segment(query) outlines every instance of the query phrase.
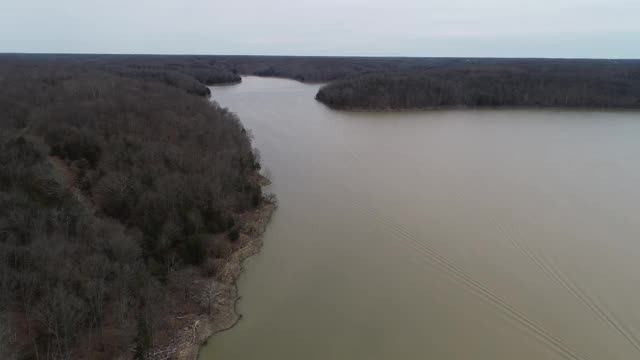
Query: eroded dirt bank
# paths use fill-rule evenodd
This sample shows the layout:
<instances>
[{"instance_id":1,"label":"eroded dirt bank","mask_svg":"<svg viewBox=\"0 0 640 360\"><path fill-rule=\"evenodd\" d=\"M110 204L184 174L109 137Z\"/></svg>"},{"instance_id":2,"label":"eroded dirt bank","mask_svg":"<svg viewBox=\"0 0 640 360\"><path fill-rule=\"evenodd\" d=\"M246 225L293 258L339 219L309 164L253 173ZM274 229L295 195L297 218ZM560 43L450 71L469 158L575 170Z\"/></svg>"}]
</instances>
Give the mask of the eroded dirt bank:
<instances>
[{"instance_id":1,"label":"eroded dirt bank","mask_svg":"<svg viewBox=\"0 0 640 360\"><path fill-rule=\"evenodd\" d=\"M215 275L209 278L204 270L190 269L174 274L170 281L173 296L169 300L168 313L164 315L166 323L161 334L157 334L157 345L150 355L151 359L169 359L192 360L197 358L200 346L206 342L209 337L216 333L233 327L242 317L236 311L236 304L239 299L236 282L243 270L242 265L244 260L260 251L263 243L263 234L276 207L275 200L266 200L255 210L241 216L241 232L228 258L216 264Z\"/></svg>"}]
</instances>

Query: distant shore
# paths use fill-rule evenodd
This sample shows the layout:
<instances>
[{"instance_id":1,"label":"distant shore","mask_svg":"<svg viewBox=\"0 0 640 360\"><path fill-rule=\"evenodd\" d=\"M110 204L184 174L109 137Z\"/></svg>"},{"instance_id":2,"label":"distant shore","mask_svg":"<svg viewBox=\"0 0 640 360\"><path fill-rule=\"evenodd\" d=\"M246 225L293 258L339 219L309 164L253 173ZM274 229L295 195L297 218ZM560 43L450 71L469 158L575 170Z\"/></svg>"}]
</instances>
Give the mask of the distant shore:
<instances>
[{"instance_id":1,"label":"distant shore","mask_svg":"<svg viewBox=\"0 0 640 360\"><path fill-rule=\"evenodd\" d=\"M498 111L503 110L507 111L520 110L524 110L571 111L638 111L640 108L630 107L619 107L577 106L573 107L553 106L469 106L465 105L453 106L438 106L422 107L400 108L376 108L354 107L343 108L339 107L333 107L323 103L327 107L332 110L337 111L359 113L399 113L422 112L451 111Z\"/></svg>"},{"instance_id":2,"label":"distant shore","mask_svg":"<svg viewBox=\"0 0 640 360\"><path fill-rule=\"evenodd\" d=\"M488 64L423 70L404 73L383 72L358 76L329 83L317 92L316 99L332 109L347 110L369 110L382 111L443 109L452 108L566 108L589 109L640 109L640 66L633 64L616 66L599 63L576 64L561 63L550 66L542 62L535 62L528 64Z\"/></svg>"}]
</instances>

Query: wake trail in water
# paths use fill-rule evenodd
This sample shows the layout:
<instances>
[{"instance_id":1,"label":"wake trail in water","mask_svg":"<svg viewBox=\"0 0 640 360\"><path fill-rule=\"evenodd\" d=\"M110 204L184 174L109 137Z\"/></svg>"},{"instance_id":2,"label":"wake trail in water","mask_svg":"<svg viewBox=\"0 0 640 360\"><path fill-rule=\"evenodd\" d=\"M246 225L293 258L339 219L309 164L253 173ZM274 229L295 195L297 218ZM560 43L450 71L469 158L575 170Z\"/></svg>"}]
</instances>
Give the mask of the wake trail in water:
<instances>
[{"instance_id":1,"label":"wake trail in water","mask_svg":"<svg viewBox=\"0 0 640 360\"><path fill-rule=\"evenodd\" d=\"M522 326L539 339L551 347L557 354L566 359L579 360L584 360L585 358L578 355L559 339L555 337L548 331L501 298L487 287L474 279L447 259L419 240L410 232L405 228L401 227L372 207L361 204L357 204L363 212L375 218L386 226L393 235L428 260L431 265L434 265L459 283L474 294L493 306L510 319L514 321Z\"/></svg>"},{"instance_id":2,"label":"wake trail in water","mask_svg":"<svg viewBox=\"0 0 640 360\"><path fill-rule=\"evenodd\" d=\"M640 342L637 336L615 317L614 313L605 310L595 301L585 294L577 284L573 282L556 267L550 262L545 260L542 256L538 255L532 250L505 230L504 226L496 221L496 225L505 236L514 246L537 266L550 278L561 286L591 311L602 321L613 329L626 339L636 350L640 352Z\"/></svg>"},{"instance_id":3,"label":"wake trail in water","mask_svg":"<svg viewBox=\"0 0 640 360\"><path fill-rule=\"evenodd\" d=\"M606 311L594 301L589 298L580 288L561 272L550 262L545 262L543 258L539 256L525 246L514 237L511 232L507 231L501 223L493 216L487 215L489 219L494 225L504 236L509 241L553 280L564 288L590 310L594 312L598 318L610 326L621 335L638 351L640 351L640 341L623 323L616 319L614 314ZM460 201L464 201L464 196L458 191L452 190L449 192Z\"/></svg>"},{"instance_id":4,"label":"wake trail in water","mask_svg":"<svg viewBox=\"0 0 640 360\"><path fill-rule=\"evenodd\" d=\"M374 207L362 203L354 202L363 212L383 223L394 236L417 252L432 265L438 268L474 294L493 306L510 319L521 325L540 340L549 346L552 350L565 359L578 360L586 360L580 356L542 326L531 319L501 298L487 287L473 278L446 258L418 238L407 229L397 224ZM346 159L352 169L357 167L357 171L363 171L362 164L358 155L345 143L341 143L343 150L349 155ZM455 198L463 202L464 198L459 191L451 190ZM352 189L347 188L347 183L340 184L352 193Z\"/></svg>"}]
</instances>

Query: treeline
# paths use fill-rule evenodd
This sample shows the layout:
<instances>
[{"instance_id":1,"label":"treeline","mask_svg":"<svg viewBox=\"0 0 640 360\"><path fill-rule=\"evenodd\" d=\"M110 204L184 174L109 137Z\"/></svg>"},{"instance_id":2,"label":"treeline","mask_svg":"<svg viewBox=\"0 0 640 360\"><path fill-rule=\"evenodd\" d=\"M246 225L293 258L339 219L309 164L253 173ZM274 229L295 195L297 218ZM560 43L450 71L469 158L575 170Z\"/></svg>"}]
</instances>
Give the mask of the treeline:
<instances>
[{"instance_id":1,"label":"treeline","mask_svg":"<svg viewBox=\"0 0 640 360\"><path fill-rule=\"evenodd\" d=\"M316 99L333 108L340 109L371 109L375 110L447 107L497 107L502 106L559 107L630 108L640 108L640 61L568 60L536 60L524 61L512 60L463 64L406 73L381 73L364 75L328 84L318 91Z\"/></svg>"},{"instance_id":2,"label":"treeline","mask_svg":"<svg viewBox=\"0 0 640 360\"><path fill-rule=\"evenodd\" d=\"M280 77L292 79L304 82L327 82L351 77L364 74L397 71L411 71L449 64L460 61L460 59L438 58L390 58L380 57L376 58L358 57L321 57L289 56L214 56L218 63L241 74L272 77Z\"/></svg>"},{"instance_id":3,"label":"treeline","mask_svg":"<svg viewBox=\"0 0 640 360\"><path fill-rule=\"evenodd\" d=\"M608 87L616 87L618 82L626 84L635 80L626 76L637 76L640 60L540 59L466 58L354 57L272 56L194 55L104 55L81 54L0 54L0 62L14 62L26 67L31 63L69 66L110 72L122 76L160 82L199 95L209 95L208 85L241 82L240 75L270 76L287 78L305 82L333 82L350 79L354 82L363 82L359 78L383 80L378 75L395 80L384 80L384 87L405 78L409 80L430 76L454 92L453 97L462 95L453 87L488 86L480 82L504 82L505 91L518 82L532 83L522 85L522 90L540 91L540 81L544 90L566 90L570 87L588 86L601 81ZM422 88L422 84L418 81L406 89ZM479 88L471 92L493 92L493 89Z\"/></svg>"},{"instance_id":4,"label":"treeline","mask_svg":"<svg viewBox=\"0 0 640 360\"><path fill-rule=\"evenodd\" d=\"M126 73L131 71L176 72L187 76L205 85L241 82L240 75L247 75L281 77L306 82L326 82L371 73L423 70L429 68L454 65L466 61L466 59L452 58L401 58L331 57L293 56L258 56L202 55L108 55L76 54L0 54L0 61L17 61L21 63L35 61L42 63L71 65L75 67L87 67Z\"/></svg>"},{"instance_id":5,"label":"treeline","mask_svg":"<svg viewBox=\"0 0 640 360\"><path fill-rule=\"evenodd\" d=\"M206 86L222 84L229 84L241 82L239 75L214 61L194 57L174 56L160 56L108 55L84 57L79 54L70 58L62 57L60 61L67 62L72 61L94 67L108 70L124 76L146 80L156 80L171 86L180 88L190 93L198 95L209 95L210 91Z\"/></svg>"},{"instance_id":6,"label":"treeline","mask_svg":"<svg viewBox=\"0 0 640 360\"><path fill-rule=\"evenodd\" d=\"M203 99L139 74L121 74L95 66L32 60L23 62L13 60L0 63L0 359L111 359L119 357L145 359L155 339L169 296L168 289L181 269L199 269L207 276L216 276L216 260L223 261L229 255L238 236L238 220L243 213L260 205L263 199L257 173L260 165L251 145L250 137L235 115Z\"/></svg>"},{"instance_id":7,"label":"treeline","mask_svg":"<svg viewBox=\"0 0 640 360\"><path fill-rule=\"evenodd\" d=\"M191 94L206 96L210 95L210 91L207 86L219 84L241 83L241 76L215 61L203 59L196 57L172 56L124 55L81 55L59 54L5 54L0 56L0 63L11 64L18 67L43 66L43 63L50 67L70 67L75 69L94 70L110 73L125 77L147 81L153 81L158 82L181 89Z\"/></svg>"}]
</instances>

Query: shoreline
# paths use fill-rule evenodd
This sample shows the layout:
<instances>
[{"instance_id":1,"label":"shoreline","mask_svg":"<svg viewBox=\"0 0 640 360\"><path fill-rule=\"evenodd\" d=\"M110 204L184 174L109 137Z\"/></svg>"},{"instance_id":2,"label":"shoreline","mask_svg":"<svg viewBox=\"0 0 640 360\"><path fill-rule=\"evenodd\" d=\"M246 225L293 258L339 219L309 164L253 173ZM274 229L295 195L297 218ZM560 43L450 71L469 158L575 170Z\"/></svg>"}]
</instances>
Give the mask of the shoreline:
<instances>
[{"instance_id":1,"label":"shoreline","mask_svg":"<svg viewBox=\"0 0 640 360\"><path fill-rule=\"evenodd\" d=\"M471 106L463 105L441 106L419 107L395 108L388 108L346 107L338 107L330 105L318 99L314 99L319 103L334 111L360 113L394 113L421 112L425 113L441 111L457 111L480 110L494 111L507 110L521 110L576 111L593 111L597 112L620 111L635 112L640 111L640 107L620 107L576 106L519 106L515 105L509 106Z\"/></svg>"},{"instance_id":2,"label":"shoreline","mask_svg":"<svg viewBox=\"0 0 640 360\"><path fill-rule=\"evenodd\" d=\"M236 306L241 297L238 293L237 282L244 269L243 262L260 251L263 244L263 235L277 206L277 200L269 196L264 198L262 204L256 208L239 216L240 234L233 246L233 251L225 258L223 264L215 267L215 275L207 276L201 268L192 268L183 270L176 274L167 296L168 305L163 316L163 323L156 342L148 354L149 359L158 360L176 359L181 360L197 360L201 347L216 333L233 328L243 316L237 312ZM226 238L226 234L218 235ZM215 261L219 259L208 258Z\"/></svg>"},{"instance_id":3,"label":"shoreline","mask_svg":"<svg viewBox=\"0 0 640 360\"><path fill-rule=\"evenodd\" d=\"M221 87L226 86L230 86L237 85L242 83L242 80L238 80L240 81L234 81L215 83L210 84L204 83L202 84L206 86L207 87L217 87L217 86Z\"/></svg>"},{"instance_id":4,"label":"shoreline","mask_svg":"<svg viewBox=\"0 0 640 360\"><path fill-rule=\"evenodd\" d=\"M206 344L209 339L217 333L228 330L234 327L243 316L237 312L237 304L241 297L238 293L237 282L244 269L243 264L246 259L260 252L263 245L263 235L277 206L275 201L265 200L261 206L247 215L250 219L244 223L243 230L244 238L239 248L231 254L229 260L225 265L221 275L215 279L205 279L211 282L218 280L222 288L218 301L214 304L215 310L212 315L200 314L191 323L192 340L188 346L176 353L176 359L183 360L194 360L198 358L201 347Z\"/></svg>"},{"instance_id":5,"label":"shoreline","mask_svg":"<svg viewBox=\"0 0 640 360\"><path fill-rule=\"evenodd\" d=\"M325 85L330 83L336 80L309 81L305 81L292 77L281 76L273 75L267 75L269 76L263 75L252 74L248 73L250 74L242 74L239 76L244 77L253 77L269 79L290 80L301 84L310 85Z\"/></svg>"}]
</instances>

